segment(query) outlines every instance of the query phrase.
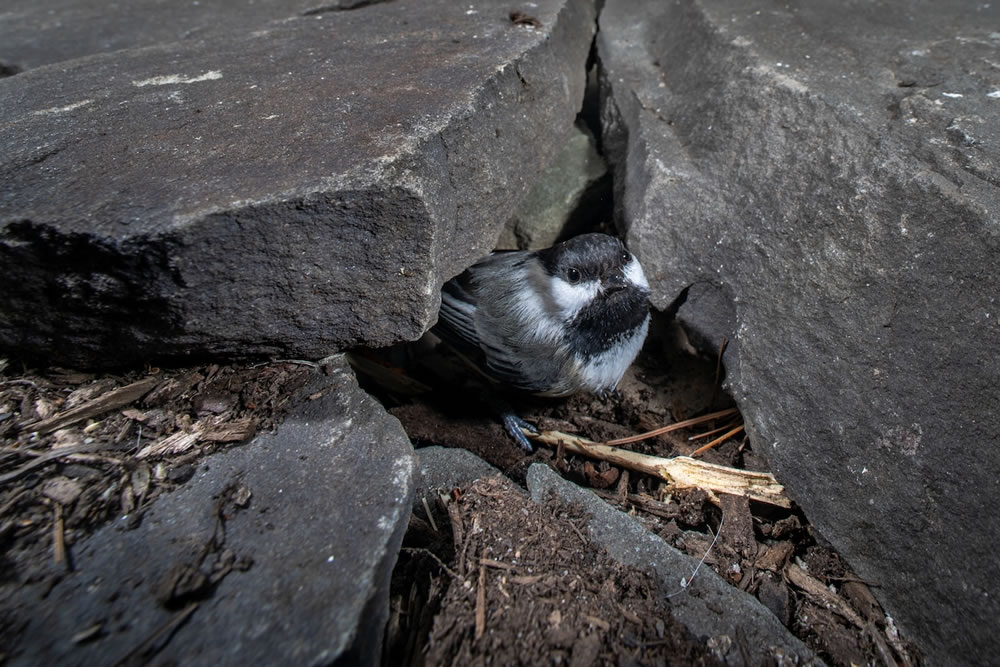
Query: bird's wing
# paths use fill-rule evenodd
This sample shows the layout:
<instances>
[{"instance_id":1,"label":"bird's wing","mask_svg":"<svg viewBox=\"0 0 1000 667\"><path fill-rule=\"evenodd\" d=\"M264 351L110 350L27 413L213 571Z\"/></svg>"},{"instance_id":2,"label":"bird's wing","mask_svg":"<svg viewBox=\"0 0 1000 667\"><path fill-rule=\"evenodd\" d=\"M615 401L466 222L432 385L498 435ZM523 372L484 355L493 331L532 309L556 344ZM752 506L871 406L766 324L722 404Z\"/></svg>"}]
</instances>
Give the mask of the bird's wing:
<instances>
[{"instance_id":1,"label":"bird's wing","mask_svg":"<svg viewBox=\"0 0 1000 667\"><path fill-rule=\"evenodd\" d=\"M478 306L475 315L475 324L478 335L479 346L483 353L487 373L496 380L526 392L539 393L548 391L554 378L561 372L562 356L551 340L544 340L539 334L544 307L541 299L527 299L523 290L528 285L537 293L547 286L548 277L542 274L542 269L527 251L491 255L488 261L475 266L471 271ZM508 280L515 273L519 280Z\"/></svg>"},{"instance_id":2,"label":"bird's wing","mask_svg":"<svg viewBox=\"0 0 1000 667\"><path fill-rule=\"evenodd\" d=\"M454 347L492 379L526 391L536 392L545 388L530 378L524 368L523 350L515 339L521 335L526 324L509 316L509 300L514 298L501 278L508 276L529 253L514 251L493 254L446 283L442 289L442 302L434 332Z\"/></svg>"},{"instance_id":3,"label":"bird's wing","mask_svg":"<svg viewBox=\"0 0 1000 667\"><path fill-rule=\"evenodd\" d=\"M442 299L438 323L435 327L435 332L453 345L466 346L479 350L480 346L479 336L475 325L477 309L475 297L468 279L468 271L448 282L443 286L441 295Z\"/></svg>"}]
</instances>

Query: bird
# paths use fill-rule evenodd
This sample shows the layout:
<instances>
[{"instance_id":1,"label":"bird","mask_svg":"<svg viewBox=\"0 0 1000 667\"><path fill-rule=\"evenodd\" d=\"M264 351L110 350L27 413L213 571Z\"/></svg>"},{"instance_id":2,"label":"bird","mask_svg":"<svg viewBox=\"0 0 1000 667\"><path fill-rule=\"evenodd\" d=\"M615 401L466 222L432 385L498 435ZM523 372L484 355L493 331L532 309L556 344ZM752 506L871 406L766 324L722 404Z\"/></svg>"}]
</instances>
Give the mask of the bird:
<instances>
[{"instance_id":1,"label":"bird","mask_svg":"<svg viewBox=\"0 0 1000 667\"><path fill-rule=\"evenodd\" d=\"M614 236L590 232L537 251L495 251L443 285L438 321L432 330L493 383L504 388L545 397L564 397L586 390L603 397L614 390L643 345L650 322L649 285L638 259ZM537 432L533 426L505 408L500 414L506 430L528 453L534 450L521 429Z\"/></svg>"}]
</instances>

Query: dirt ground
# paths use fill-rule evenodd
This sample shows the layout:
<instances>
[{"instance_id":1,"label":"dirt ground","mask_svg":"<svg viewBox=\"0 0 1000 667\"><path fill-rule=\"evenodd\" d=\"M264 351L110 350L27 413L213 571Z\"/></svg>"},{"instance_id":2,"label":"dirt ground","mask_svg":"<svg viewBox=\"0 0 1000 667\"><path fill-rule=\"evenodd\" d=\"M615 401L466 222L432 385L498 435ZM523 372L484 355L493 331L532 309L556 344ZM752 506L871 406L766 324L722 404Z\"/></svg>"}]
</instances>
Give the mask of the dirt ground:
<instances>
[{"instance_id":1,"label":"dirt ground","mask_svg":"<svg viewBox=\"0 0 1000 667\"><path fill-rule=\"evenodd\" d=\"M46 566L53 560L67 570L72 567L72 545L114 518L135 526L157 496L186 482L194 472L197 460L221 447L232 446L277 423L287 402L306 381L311 369L297 364L277 363L251 367L214 365L170 370L151 368L122 375L100 375L57 369L38 371L12 368L6 361L0 365L0 436L0 544L3 576L0 580L0 601L5 587L34 582L53 570ZM9 630L0 620L0 639Z\"/></svg>"},{"instance_id":2,"label":"dirt ground","mask_svg":"<svg viewBox=\"0 0 1000 667\"><path fill-rule=\"evenodd\" d=\"M574 516L573 507L543 506L532 502L507 479L501 476L480 480L448 499L445 511L437 512L434 524L415 515L395 575L396 585L385 665L426 664L440 665L513 664L532 665L555 664L709 665L720 664L708 647L689 636L685 628L672 619L665 599L657 593L658 585L645 572L621 566L590 544L581 531L582 519ZM444 553L447 566L434 553Z\"/></svg>"},{"instance_id":3,"label":"dirt ground","mask_svg":"<svg viewBox=\"0 0 1000 667\"><path fill-rule=\"evenodd\" d=\"M455 490L431 506L434 522L423 512L414 513L394 577L391 621L387 631L384 664L695 664L717 664L713 648L678 625L647 573L618 565L585 539L572 507L537 506L515 491L532 462L543 462L633 515L678 548L704 561L734 585L756 596L798 636L830 664L920 664L913 649L900 637L869 591L799 512L723 495L716 505L704 491L671 489L661 481L611 465L540 447L530 456L519 450L463 383L455 361L411 345L373 362L357 355L363 380L402 422L416 447L433 444L466 448L497 467L506 477ZM2 608L3 589L42 579L51 561L72 568L72 545L112 519L137 522L158 495L186 483L198 459L221 447L236 446L280 421L283 409L311 372L297 361L252 366L212 365L181 369L146 369L122 375L90 374L61 369L25 370L0 359L0 644L18 625ZM684 352L674 330L660 323L617 395L604 400L584 395L561 401L513 401L520 414L542 428L577 433L599 441L630 435L731 406L731 401L718 388L716 364ZM741 423L737 414L626 446L632 450L660 456L684 455ZM740 433L701 455L706 461L753 470L768 468ZM375 386L368 371L385 367L388 358L391 381ZM724 515L722 535L708 549Z\"/></svg>"},{"instance_id":4,"label":"dirt ground","mask_svg":"<svg viewBox=\"0 0 1000 667\"><path fill-rule=\"evenodd\" d=\"M497 482L455 490L452 498L436 507L439 532L428 529L427 517L415 514L406 543L415 548L402 553L393 592L393 620L384 664L700 664L718 661L712 647L678 629L644 573L616 565L587 544L568 509L533 506ZM786 509L722 494L714 504L706 492L695 489L679 490L647 475L541 447L527 456L507 437L487 408L468 398L478 393L441 370L450 364L430 355L411 363L406 374L438 389L430 394L406 397L381 390L381 396L418 447L431 444L468 449L501 470L513 482L523 486L529 464L540 461L634 516L678 549L702 559L731 584L755 596L825 661L834 665L920 665L913 646L901 639L864 581L860 580L796 507ZM534 400L516 405L523 417L539 426L602 441L631 435L732 406L731 400L719 389L717 363L689 354L677 329L660 320L638 360L620 385L619 395L602 400L587 394L549 403ZM687 455L743 423L738 413L624 447L660 457ZM710 463L765 472L768 465L741 431L698 456ZM497 553L510 554L512 549L526 566L513 569L491 562ZM711 546L723 516L721 536ZM477 527L475 540L469 534L469 526ZM483 622L482 609L492 610Z\"/></svg>"}]
</instances>

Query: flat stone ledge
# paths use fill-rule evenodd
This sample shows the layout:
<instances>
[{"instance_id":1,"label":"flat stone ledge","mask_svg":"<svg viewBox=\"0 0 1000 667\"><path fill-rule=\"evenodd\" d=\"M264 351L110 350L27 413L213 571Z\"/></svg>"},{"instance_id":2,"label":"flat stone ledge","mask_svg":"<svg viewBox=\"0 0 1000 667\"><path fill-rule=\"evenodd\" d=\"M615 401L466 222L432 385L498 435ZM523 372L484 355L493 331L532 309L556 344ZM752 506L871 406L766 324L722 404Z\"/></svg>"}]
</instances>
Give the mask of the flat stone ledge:
<instances>
[{"instance_id":1,"label":"flat stone ledge","mask_svg":"<svg viewBox=\"0 0 1000 667\"><path fill-rule=\"evenodd\" d=\"M582 102L586 61L596 24L593 3L543 0L533 11L540 28L512 23L508 5L493 0L468 11L449 2L401 0L342 12L325 12L266 25L258 30L103 54L31 70L0 81L0 272L20 278L0 295L0 347L55 363L81 365L138 363L156 357L283 355L314 358L357 344L380 345L417 338L435 319L441 284L492 249L504 221L538 173L560 147Z\"/></svg>"},{"instance_id":2,"label":"flat stone ledge","mask_svg":"<svg viewBox=\"0 0 1000 667\"><path fill-rule=\"evenodd\" d=\"M105 52L138 48L183 40L213 39L227 34L245 32L269 22L331 11L347 10L362 4L372 4L369 0L324 1L320 0L197 0L133 0L110 7L100 0L5 0L0 15L0 65L7 64L21 71Z\"/></svg>"}]
</instances>

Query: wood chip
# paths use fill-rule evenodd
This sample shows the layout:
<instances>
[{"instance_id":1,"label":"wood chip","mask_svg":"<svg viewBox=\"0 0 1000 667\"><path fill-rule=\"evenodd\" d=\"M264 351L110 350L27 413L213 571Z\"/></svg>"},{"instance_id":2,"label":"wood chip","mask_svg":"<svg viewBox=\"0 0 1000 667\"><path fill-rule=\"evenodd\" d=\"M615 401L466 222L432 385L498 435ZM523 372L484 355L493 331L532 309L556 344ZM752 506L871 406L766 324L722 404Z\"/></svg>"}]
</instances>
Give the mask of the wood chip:
<instances>
[{"instance_id":1,"label":"wood chip","mask_svg":"<svg viewBox=\"0 0 1000 667\"><path fill-rule=\"evenodd\" d=\"M841 585L841 594L850 601L852 605L862 616L870 622L881 623L884 619L884 612L866 584L858 581L847 581Z\"/></svg>"},{"instance_id":2,"label":"wood chip","mask_svg":"<svg viewBox=\"0 0 1000 667\"><path fill-rule=\"evenodd\" d=\"M819 605L841 616L863 631L866 627L866 623L854 610L850 608L842 598L832 592L821 582L794 563L790 563L784 570L785 578L792 584L803 591Z\"/></svg>"},{"instance_id":3,"label":"wood chip","mask_svg":"<svg viewBox=\"0 0 1000 667\"><path fill-rule=\"evenodd\" d=\"M135 457L139 459L145 459L151 457L178 454L187 451L197 443L201 435L198 431L192 432L178 431L178 432L160 439L142 449Z\"/></svg>"},{"instance_id":4,"label":"wood chip","mask_svg":"<svg viewBox=\"0 0 1000 667\"><path fill-rule=\"evenodd\" d=\"M587 614L581 614L582 618L589 623L602 629L606 631L610 629L610 623L598 617Z\"/></svg>"},{"instance_id":5,"label":"wood chip","mask_svg":"<svg viewBox=\"0 0 1000 667\"><path fill-rule=\"evenodd\" d=\"M252 436L256 431L258 425L257 420L252 417L247 417L230 421L219 424L206 427L201 436L201 440L212 442L235 442L245 440Z\"/></svg>"},{"instance_id":6,"label":"wood chip","mask_svg":"<svg viewBox=\"0 0 1000 667\"><path fill-rule=\"evenodd\" d=\"M619 609L621 613L622 617L634 624L641 624L641 618L630 610L619 604Z\"/></svg>"},{"instance_id":7,"label":"wood chip","mask_svg":"<svg viewBox=\"0 0 1000 667\"><path fill-rule=\"evenodd\" d=\"M169 378L161 383L157 388L152 391L145 397L144 404L149 405L157 405L171 401L190 390L197 384L206 378L197 370L191 370L176 378Z\"/></svg>"},{"instance_id":8,"label":"wood chip","mask_svg":"<svg viewBox=\"0 0 1000 667\"><path fill-rule=\"evenodd\" d=\"M755 567L759 569L766 570L777 573L782 571L794 551L794 546L793 542L784 541L765 546L759 554L755 562Z\"/></svg>"},{"instance_id":9,"label":"wood chip","mask_svg":"<svg viewBox=\"0 0 1000 667\"><path fill-rule=\"evenodd\" d=\"M596 490L593 492L602 498L623 505L630 505L649 514L670 520L679 518L684 514L677 503L663 503L643 494L626 494L624 498L616 493Z\"/></svg>"},{"instance_id":10,"label":"wood chip","mask_svg":"<svg viewBox=\"0 0 1000 667\"><path fill-rule=\"evenodd\" d=\"M0 475L0 485L4 484L19 478L23 475L56 459L84 452L98 451L106 446L106 443L95 442L65 447L53 451L47 452L9 472Z\"/></svg>"},{"instance_id":11,"label":"wood chip","mask_svg":"<svg viewBox=\"0 0 1000 667\"><path fill-rule=\"evenodd\" d=\"M48 480L42 485L41 492L44 496L63 506L70 505L77 500L82 493L83 487L81 483L75 480L62 476L57 476Z\"/></svg>"},{"instance_id":12,"label":"wood chip","mask_svg":"<svg viewBox=\"0 0 1000 667\"><path fill-rule=\"evenodd\" d=\"M721 505L725 519L725 525L721 532L721 536L724 544L733 549L742 557L752 562L758 551L758 544L755 538L753 520L748 499L744 496L736 496L729 494L720 494Z\"/></svg>"},{"instance_id":13,"label":"wood chip","mask_svg":"<svg viewBox=\"0 0 1000 667\"><path fill-rule=\"evenodd\" d=\"M160 382L160 378L150 377L105 393L74 408L54 415L39 422L29 429L44 434L76 423L81 421L127 405L141 398Z\"/></svg>"},{"instance_id":14,"label":"wood chip","mask_svg":"<svg viewBox=\"0 0 1000 667\"><path fill-rule=\"evenodd\" d=\"M140 463L131 474L131 485L136 499L140 502L149 490L152 479L152 471L149 465L145 463Z\"/></svg>"},{"instance_id":15,"label":"wood chip","mask_svg":"<svg viewBox=\"0 0 1000 667\"><path fill-rule=\"evenodd\" d=\"M516 569L513 565L492 559L488 558L481 558L480 560L481 564L492 568L501 569L508 571L512 571Z\"/></svg>"}]
</instances>

